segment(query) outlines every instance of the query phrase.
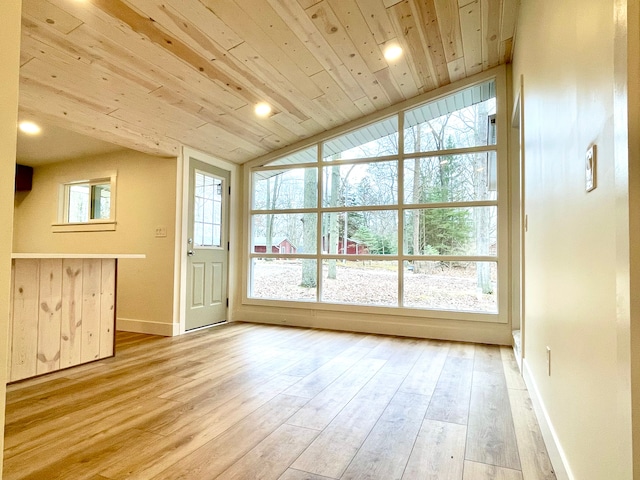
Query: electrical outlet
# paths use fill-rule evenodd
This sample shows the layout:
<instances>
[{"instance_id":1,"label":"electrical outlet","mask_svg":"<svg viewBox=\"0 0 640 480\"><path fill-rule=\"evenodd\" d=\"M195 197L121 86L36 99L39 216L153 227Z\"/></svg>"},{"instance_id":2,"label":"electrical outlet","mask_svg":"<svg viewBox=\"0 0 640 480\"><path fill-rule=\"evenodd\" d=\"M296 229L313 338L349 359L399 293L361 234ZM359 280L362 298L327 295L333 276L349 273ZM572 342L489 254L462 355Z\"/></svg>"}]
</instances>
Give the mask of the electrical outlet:
<instances>
[{"instance_id":1,"label":"electrical outlet","mask_svg":"<svg viewBox=\"0 0 640 480\"><path fill-rule=\"evenodd\" d=\"M546 356L547 370L548 376L551 376L551 349L548 345L546 348L547 358Z\"/></svg>"},{"instance_id":2,"label":"electrical outlet","mask_svg":"<svg viewBox=\"0 0 640 480\"><path fill-rule=\"evenodd\" d=\"M157 238L166 237L167 235L167 231L166 227L162 226L159 226L155 228L155 237Z\"/></svg>"}]
</instances>

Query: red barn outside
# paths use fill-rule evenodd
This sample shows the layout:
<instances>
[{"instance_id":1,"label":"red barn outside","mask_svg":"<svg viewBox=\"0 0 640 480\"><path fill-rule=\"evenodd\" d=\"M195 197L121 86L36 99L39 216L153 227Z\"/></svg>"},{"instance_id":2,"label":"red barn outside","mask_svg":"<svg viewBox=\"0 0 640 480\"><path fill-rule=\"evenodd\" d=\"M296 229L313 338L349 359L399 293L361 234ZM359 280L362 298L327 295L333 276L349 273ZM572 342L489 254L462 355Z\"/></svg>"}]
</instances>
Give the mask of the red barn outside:
<instances>
[{"instance_id":1,"label":"red barn outside","mask_svg":"<svg viewBox=\"0 0 640 480\"><path fill-rule=\"evenodd\" d=\"M282 237L273 239L271 247L271 253L276 254L291 254L296 253L297 249L286 237ZM254 253L267 253L266 238L264 237L258 237L254 239Z\"/></svg>"}]
</instances>

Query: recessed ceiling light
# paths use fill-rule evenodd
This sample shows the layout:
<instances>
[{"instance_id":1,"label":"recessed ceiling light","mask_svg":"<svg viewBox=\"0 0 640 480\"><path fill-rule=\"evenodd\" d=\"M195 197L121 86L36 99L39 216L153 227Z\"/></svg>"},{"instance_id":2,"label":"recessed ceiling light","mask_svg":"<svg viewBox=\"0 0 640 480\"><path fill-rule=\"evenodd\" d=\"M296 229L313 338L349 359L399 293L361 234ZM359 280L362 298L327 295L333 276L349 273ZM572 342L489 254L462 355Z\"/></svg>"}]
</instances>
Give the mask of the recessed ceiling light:
<instances>
[{"instance_id":1,"label":"recessed ceiling light","mask_svg":"<svg viewBox=\"0 0 640 480\"><path fill-rule=\"evenodd\" d=\"M261 117L265 117L271 113L271 106L268 104L264 102L257 104L255 108L255 114Z\"/></svg>"},{"instance_id":2,"label":"recessed ceiling light","mask_svg":"<svg viewBox=\"0 0 640 480\"><path fill-rule=\"evenodd\" d=\"M41 127L33 122L29 121L23 121L19 123L19 129L24 133L31 135L36 135L40 133L41 131Z\"/></svg>"},{"instance_id":3,"label":"recessed ceiling light","mask_svg":"<svg viewBox=\"0 0 640 480\"><path fill-rule=\"evenodd\" d=\"M403 51L401 47L397 45L389 45L384 51L384 56L386 60L391 61L398 59L401 56Z\"/></svg>"}]
</instances>

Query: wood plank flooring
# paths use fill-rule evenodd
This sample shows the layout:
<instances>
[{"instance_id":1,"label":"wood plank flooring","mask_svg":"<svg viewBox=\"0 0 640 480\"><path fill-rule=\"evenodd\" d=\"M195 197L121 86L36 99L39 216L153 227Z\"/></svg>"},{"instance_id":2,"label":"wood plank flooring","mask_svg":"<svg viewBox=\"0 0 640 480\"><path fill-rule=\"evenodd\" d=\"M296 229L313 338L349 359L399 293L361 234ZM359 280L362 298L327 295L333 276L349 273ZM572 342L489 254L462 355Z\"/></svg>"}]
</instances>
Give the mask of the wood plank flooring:
<instances>
[{"instance_id":1,"label":"wood plank flooring","mask_svg":"<svg viewBox=\"0 0 640 480\"><path fill-rule=\"evenodd\" d=\"M555 478L528 395L510 348L283 327L235 323L172 338L118 332L114 357L8 386L3 479L90 479L97 480L144 479L275 479L286 480L371 479L537 480Z\"/></svg>"}]
</instances>

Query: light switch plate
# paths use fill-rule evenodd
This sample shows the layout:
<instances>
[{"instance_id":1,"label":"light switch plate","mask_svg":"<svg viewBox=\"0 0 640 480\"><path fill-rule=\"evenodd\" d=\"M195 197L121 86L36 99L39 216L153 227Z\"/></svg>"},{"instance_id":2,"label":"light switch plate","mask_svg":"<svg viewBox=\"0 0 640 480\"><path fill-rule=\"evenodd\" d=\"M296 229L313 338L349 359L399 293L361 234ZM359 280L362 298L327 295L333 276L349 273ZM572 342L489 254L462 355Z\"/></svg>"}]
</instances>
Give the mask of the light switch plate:
<instances>
[{"instance_id":1,"label":"light switch plate","mask_svg":"<svg viewBox=\"0 0 640 480\"><path fill-rule=\"evenodd\" d=\"M597 186L597 146L592 144L586 152L585 161L585 187L587 192L594 190Z\"/></svg>"}]
</instances>

